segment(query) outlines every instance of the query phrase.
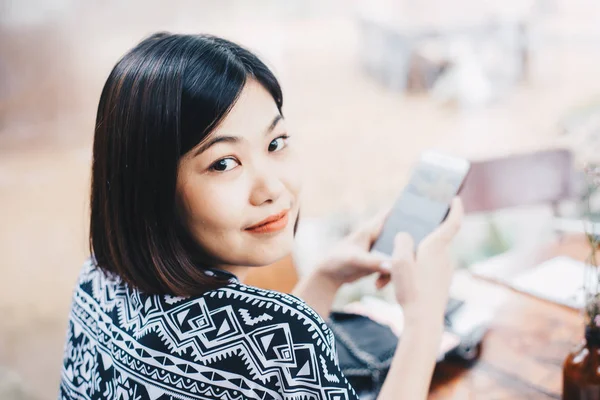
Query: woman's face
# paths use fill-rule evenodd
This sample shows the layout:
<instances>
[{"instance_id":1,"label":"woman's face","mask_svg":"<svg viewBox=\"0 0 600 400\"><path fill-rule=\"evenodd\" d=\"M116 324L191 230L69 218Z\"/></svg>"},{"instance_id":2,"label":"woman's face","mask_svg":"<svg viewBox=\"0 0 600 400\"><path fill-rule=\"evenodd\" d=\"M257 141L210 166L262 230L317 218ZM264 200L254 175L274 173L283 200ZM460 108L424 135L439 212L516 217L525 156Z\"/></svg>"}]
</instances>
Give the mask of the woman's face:
<instances>
[{"instance_id":1,"label":"woman's face","mask_svg":"<svg viewBox=\"0 0 600 400\"><path fill-rule=\"evenodd\" d=\"M205 140L182 157L179 166L177 186L179 201L188 228L195 239L209 254L220 262L220 267L237 266L260 266L270 264L289 254L293 244L293 230L298 214L301 183L297 157L294 147L289 141L284 122L271 95L256 81L248 80L237 101L227 116Z\"/></svg>"}]
</instances>

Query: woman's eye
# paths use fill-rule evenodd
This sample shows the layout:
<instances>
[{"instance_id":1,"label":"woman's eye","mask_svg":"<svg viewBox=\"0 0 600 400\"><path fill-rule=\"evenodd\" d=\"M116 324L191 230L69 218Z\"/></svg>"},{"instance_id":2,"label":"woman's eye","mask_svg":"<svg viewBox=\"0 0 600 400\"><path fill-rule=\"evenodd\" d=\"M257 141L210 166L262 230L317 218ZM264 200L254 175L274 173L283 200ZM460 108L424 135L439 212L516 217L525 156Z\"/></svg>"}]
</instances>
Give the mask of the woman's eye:
<instances>
[{"instance_id":1,"label":"woman's eye","mask_svg":"<svg viewBox=\"0 0 600 400\"><path fill-rule=\"evenodd\" d=\"M240 164L234 159L232 158L226 158L218 161L213 164L210 168L212 170L219 172L223 172L228 171L234 168Z\"/></svg>"},{"instance_id":2,"label":"woman's eye","mask_svg":"<svg viewBox=\"0 0 600 400\"><path fill-rule=\"evenodd\" d=\"M275 139L269 144L268 151L271 152L279 151L286 147L289 136L285 135L284 135Z\"/></svg>"}]
</instances>

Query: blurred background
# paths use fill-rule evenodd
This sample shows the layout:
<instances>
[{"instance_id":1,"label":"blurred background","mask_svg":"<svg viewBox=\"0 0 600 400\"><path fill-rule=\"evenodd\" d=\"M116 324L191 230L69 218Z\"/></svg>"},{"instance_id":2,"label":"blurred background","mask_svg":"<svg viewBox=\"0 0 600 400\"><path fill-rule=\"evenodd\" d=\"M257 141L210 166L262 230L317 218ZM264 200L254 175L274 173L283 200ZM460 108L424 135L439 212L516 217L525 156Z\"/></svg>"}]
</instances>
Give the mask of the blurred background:
<instances>
[{"instance_id":1,"label":"blurred background","mask_svg":"<svg viewBox=\"0 0 600 400\"><path fill-rule=\"evenodd\" d=\"M21 379L26 390L39 399L56 398L70 298L80 266L87 255L87 211L89 174L95 110L103 82L118 58L145 36L159 30L214 33L238 42L257 52L273 68L284 89L284 111L296 143L306 155L303 215L315 221L333 217L359 216L392 202L422 150L433 147L474 161L568 146L579 164L595 155L595 133L599 132L600 84L600 3L592 0L354 0L256 0L250 1L160 0L0 0L0 316L0 381Z\"/></svg>"}]
</instances>

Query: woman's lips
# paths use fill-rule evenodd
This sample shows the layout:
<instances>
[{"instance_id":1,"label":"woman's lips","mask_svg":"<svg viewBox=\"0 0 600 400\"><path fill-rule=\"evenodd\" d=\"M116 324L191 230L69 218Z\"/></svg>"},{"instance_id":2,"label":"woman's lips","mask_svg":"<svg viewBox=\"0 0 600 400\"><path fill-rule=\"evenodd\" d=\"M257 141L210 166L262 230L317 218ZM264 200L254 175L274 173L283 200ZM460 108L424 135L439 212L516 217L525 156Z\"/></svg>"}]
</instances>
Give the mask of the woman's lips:
<instances>
[{"instance_id":1,"label":"woman's lips","mask_svg":"<svg viewBox=\"0 0 600 400\"><path fill-rule=\"evenodd\" d=\"M286 210L278 214L272 216L246 229L248 231L252 233L270 233L279 231L283 229L287 226L288 222L288 216L289 210Z\"/></svg>"}]
</instances>

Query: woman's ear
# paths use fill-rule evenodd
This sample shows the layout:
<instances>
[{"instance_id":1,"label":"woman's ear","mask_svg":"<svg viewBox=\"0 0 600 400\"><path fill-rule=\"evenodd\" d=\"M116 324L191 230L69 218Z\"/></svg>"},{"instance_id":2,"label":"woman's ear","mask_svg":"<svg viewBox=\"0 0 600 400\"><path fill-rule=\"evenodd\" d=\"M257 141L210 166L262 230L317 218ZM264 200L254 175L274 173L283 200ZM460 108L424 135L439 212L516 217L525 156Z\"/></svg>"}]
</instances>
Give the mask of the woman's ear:
<instances>
[{"instance_id":1,"label":"woman's ear","mask_svg":"<svg viewBox=\"0 0 600 400\"><path fill-rule=\"evenodd\" d=\"M293 232L294 234L294 237L297 231L300 217L300 211L299 209L297 216L294 226Z\"/></svg>"}]
</instances>

